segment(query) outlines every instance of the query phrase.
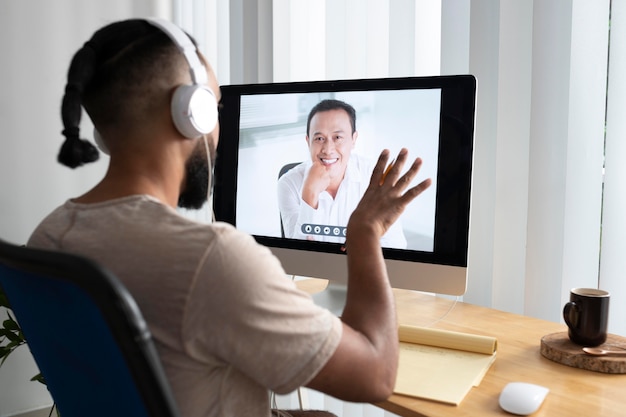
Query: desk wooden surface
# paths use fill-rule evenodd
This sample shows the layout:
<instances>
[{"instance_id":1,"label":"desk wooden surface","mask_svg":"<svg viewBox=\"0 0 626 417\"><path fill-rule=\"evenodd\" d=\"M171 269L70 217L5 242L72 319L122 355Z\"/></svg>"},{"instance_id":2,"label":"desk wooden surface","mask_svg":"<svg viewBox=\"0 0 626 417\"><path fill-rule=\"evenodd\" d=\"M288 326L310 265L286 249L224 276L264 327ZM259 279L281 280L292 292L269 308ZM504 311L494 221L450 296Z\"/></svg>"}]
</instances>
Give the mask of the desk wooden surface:
<instances>
[{"instance_id":1,"label":"desk wooden surface","mask_svg":"<svg viewBox=\"0 0 626 417\"><path fill-rule=\"evenodd\" d=\"M532 417L613 416L626 416L626 374L618 375L593 372L559 364L543 357L540 352L540 340L545 335L566 330L565 325L459 302L455 306L453 300L405 290L395 290L399 323L436 328L495 337L498 341L496 360L478 387L473 388L458 407L394 394L386 401L375 405L404 417L487 416L511 416L498 406L498 395L507 383L516 381L534 383L548 387L550 392L539 410ZM307 280L298 282L299 287L312 293L323 289L326 284L324 280Z\"/></svg>"}]
</instances>

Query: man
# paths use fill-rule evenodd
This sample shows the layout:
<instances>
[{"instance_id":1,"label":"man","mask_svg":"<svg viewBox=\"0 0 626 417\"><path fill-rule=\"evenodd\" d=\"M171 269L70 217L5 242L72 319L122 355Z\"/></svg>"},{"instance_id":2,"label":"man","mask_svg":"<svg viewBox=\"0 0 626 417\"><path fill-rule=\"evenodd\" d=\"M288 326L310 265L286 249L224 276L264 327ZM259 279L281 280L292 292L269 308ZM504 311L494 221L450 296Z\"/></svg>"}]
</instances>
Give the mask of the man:
<instances>
[{"instance_id":1,"label":"man","mask_svg":"<svg viewBox=\"0 0 626 417\"><path fill-rule=\"evenodd\" d=\"M356 128L356 112L352 106L340 100L328 99L320 102L311 109L307 118L306 141L310 156L310 160L298 165L287 172L279 179L277 187L279 209L285 237L292 238L341 243L345 242L345 233L349 218L368 187L374 164L368 159L353 152L358 136ZM397 220L380 240L383 247L406 248L407 243L403 233L401 223Z\"/></svg>"},{"instance_id":2,"label":"man","mask_svg":"<svg viewBox=\"0 0 626 417\"><path fill-rule=\"evenodd\" d=\"M398 175L408 155L401 153L385 181L378 186L389 152L383 152L374 172L372 185L351 217L347 243L350 272L349 285L361 288L350 293L342 319L313 304L310 297L296 288L268 249L226 223L201 224L178 215L175 206L201 207L207 199L210 169L209 161L214 160L220 127L215 123L207 131L192 138L179 127L179 112L170 110L179 90L206 76L207 84L199 87L211 90L219 100L219 86L211 67L198 52L186 59L166 32L152 22L136 19L112 23L99 30L75 55L70 66L62 110L66 139L58 158L62 163L73 167L95 160L98 151L88 142L78 138L81 105L85 108L110 155L109 169L100 183L84 194L65 203L46 218L33 233L28 245L72 252L92 258L115 273L134 296L150 328L182 416L270 416L268 389L285 394L303 385L350 401L380 401L392 393L397 365L398 347L394 305L378 240L412 199L430 185L428 181L406 191L406 186L421 166L418 159L404 176ZM199 58L204 64L201 75L191 64L191 58Z\"/></svg>"}]
</instances>

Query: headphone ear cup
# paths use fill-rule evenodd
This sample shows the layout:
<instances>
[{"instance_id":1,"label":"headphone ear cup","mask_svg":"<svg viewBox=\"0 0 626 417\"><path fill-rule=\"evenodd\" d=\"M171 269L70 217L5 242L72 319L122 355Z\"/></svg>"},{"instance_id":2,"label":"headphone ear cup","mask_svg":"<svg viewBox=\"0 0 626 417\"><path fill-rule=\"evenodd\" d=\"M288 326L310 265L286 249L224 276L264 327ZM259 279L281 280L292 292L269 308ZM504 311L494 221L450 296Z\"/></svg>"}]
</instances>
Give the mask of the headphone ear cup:
<instances>
[{"instance_id":1,"label":"headphone ear cup","mask_svg":"<svg viewBox=\"0 0 626 417\"><path fill-rule=\"evenodd\" d=\"M107 155L109 155L109 151L101 136L95 127L93 133L95 143L101 152Z\"/></svg>"},{"instance_id":2,"label":"headphone ear cup","mask_svg":"<svg viewBox=\"0 0 626 417\"><path fill-rule=\"evenodd\" d=\"M218 120L217 103L216 98L212 90L205 86L198 84L192 85L181 85L175 91L172 98L171 106L171 110L173 121L177 129L184 137L192 139L211 132L215 127Z\"/></svg>"}]
</instances>

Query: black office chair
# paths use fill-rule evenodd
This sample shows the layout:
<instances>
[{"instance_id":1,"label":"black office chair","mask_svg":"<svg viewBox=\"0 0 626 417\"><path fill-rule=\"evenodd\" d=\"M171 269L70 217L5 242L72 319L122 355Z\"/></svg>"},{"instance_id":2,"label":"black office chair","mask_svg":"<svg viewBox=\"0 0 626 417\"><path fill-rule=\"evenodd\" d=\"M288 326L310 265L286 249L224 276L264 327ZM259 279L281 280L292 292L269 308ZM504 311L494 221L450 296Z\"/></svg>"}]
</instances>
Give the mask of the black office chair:
<instances>
[{"instance_id":1,"label":"black office chair","mask_svg":"<svg viewBox=\"0 0 626 417\"><path fill-rule=\"evenodd\" d=\"M0 286L4 290L16 319L22 329L28 345L57 407L62 417L105 417L122 416L169 417L180 416L147 326L133 298L121 283L108 271L86 258L64 253L21 247L0 241Z\"/></svg>"},{"instance_id":2,"label":"black office chair","mask_svg":"<svg viewBox=\"0 0 626 417\"><path fill-rule=\"evenodd\" d=\"M300 162L294 162L292 163L288 163L281 167L279 171L278 178L279 179L287 172L296 166L302 163ZM284 228L282 220L282 215L281 217L279 213L280 223L281 233L281 237L283 238L285 237Z\"/></svg>"},{"instance_id":3,"label":"black office chair","mask_svg":"<svg viewBox=\"0 0 626 417\"><path fill-rule=\"evenodd\" d=\"M295 162L291 163L288 163L281 167L281 168L279 171L278 177L280 180L280 177L293 168L298 165L302 163L300 162Z\"/></svg>"}]
</instances>

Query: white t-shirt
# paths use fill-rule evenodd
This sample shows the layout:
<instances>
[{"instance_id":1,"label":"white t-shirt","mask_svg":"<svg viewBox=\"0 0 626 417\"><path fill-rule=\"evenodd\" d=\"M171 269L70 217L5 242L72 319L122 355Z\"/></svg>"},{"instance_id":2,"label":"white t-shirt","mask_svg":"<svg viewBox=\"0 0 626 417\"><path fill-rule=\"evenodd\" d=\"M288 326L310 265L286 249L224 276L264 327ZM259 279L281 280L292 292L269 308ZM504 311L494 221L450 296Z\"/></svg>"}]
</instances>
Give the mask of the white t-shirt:
<instances>
[{"instance_id":1,"label":"white t-shirt","mask_svg":"<svg viewBox=\"0 0 626 417\"><path fill-rule=\"evenodd\" d=\"M369 159L351 153L345 175L334 199L326 190L319 195L318 209L311 208L302 198L302 188L306 177L312 166L311 160L304 162L296 166L283 175L278 181L277 189L278 201L285 237L297 239L310 239L318 241L340 243L346 242L344 231L350 217L369 185L374 165ZM381 247L404 249L408 245L399 219L389 229L381 239Z\"/></svg>"},{"instance_id":2,"label":"white t-shirt","mask_svg":"<svg viewBox=\"0 0 626 417\"><path fill-rule=\"evenodd\" d=\"M28 246L66 251L89 257L112 271L124 284L136 300L149 326L182 415L186 417L231 416L270 416L269 389L279 393L288 393L310 381L333 354L341 337L340 318L314 304L309 295L297 289L268 249L256 243L252 237L225 223L203 224L184 218L171 208L148 196L131 196L96 204L78 204L68 201L48 216L38 227L29 240Z\"/></svg>"}]
</instances>

